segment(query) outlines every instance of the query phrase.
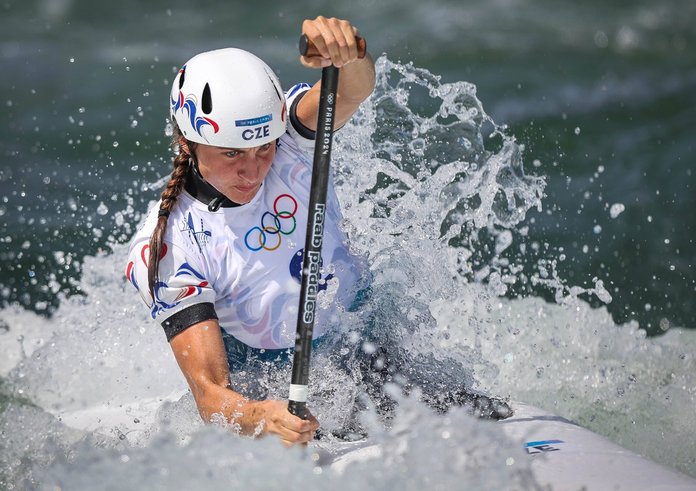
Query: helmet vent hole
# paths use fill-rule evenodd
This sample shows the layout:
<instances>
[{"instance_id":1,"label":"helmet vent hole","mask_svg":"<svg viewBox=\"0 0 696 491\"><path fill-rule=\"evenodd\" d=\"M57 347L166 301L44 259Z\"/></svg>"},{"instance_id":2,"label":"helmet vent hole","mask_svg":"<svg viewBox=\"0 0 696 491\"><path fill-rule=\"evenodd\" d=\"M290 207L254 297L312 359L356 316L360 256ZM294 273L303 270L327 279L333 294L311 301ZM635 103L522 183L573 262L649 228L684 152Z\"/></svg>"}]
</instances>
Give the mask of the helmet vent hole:
<instances>
[{"instance_id":1,"label":"helmet vent hole","mask_svg":"<svg viewBox=\"0 0 696 491\"><path fill-rule=\"evenodd\" d=\"M210 85L207 82L203 90L202 99L202 103L201 110L206 114L210 114L212 111L212 101Z\"/></svg>"},{"instance_id":2,"label":"helmet vent hole","mask_svg":"<svg viewBox=\"0 0 696 491\"><path fill-rule=\"evenodd\" d=\"M283 99L283 98L280 93L273 80L270 74L266 71L266 75L268 76L270 82L274 89L276 94L281 102Z\"/></svg>"},{"instance_id":3,"label":"helmet vent hole","mask_svg":"<svg viewBox=\"0 0 696 491\"><path fill-rule=\"evenodd\" d=\"M180 77L179 78L179 90L181 90L184 84L185 75L185 71L186 67L182 68Z\"/></svg>"}]
</instances>

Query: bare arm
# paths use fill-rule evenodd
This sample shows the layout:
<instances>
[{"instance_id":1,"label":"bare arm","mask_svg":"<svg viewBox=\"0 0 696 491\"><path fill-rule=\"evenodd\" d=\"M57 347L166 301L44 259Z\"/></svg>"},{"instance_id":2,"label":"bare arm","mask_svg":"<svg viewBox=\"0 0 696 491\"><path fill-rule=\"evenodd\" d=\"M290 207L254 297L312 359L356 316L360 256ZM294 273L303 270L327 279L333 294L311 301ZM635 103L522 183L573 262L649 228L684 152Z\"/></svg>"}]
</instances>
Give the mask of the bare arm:
<instances>
[{"instance_id":1,"label":"bare arm","mask_svg":"<svg viewBox=\"0 0 696 491\"><path fill-rule=\"evenodd\" d=\"M289 413L287 409L287 401L269 400L260 401L250 400L233 390L230 384L227 359L218 322L214 320L209 320L194 325L174 337L170 343L178 363L187 380L202 418L206 422L210 422L214 414L221 414L229 422L240 426L242 434L247 435L261 436L269 433L278 435L285 445L310 442L319 424L312 415L308 420L303 420Z\"/></svg>"},{"instance_id":2,"label":"bare arm","mask_svg":"<svg viewBox=\"0 0 696 491\"><path fill-rule=\"evenodd\" d=\"M339 128L348 121L361 103L372 93L375 83L374 63L368 52L364 58L359 59L355 37L359 31L347 21L320 16L313 20L304 20L302 31L317 47L322 56L316 57L302 57L301 61L306 67L319 68L333 64L340 68L339 82L337 94L335 127ZM311 130L316 130L321 82L317 82L298 103L296 114L301 123Z\"/></svg>"}]
</instances>

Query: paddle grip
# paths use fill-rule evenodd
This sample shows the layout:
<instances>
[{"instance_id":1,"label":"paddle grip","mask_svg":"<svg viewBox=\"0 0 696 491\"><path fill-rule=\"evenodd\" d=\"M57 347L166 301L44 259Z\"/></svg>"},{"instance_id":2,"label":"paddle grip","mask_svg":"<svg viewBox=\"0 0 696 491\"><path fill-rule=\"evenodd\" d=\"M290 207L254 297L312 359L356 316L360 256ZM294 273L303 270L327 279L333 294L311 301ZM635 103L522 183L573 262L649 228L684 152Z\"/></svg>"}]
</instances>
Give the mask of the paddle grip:
<instances>
[{"instance_id":1,"label":"paddle grip","mask_svg":"<svg viewBox=\"0 0 696 491\"><path fill-rule=\"evenodd\" d=\"M311 57L321 56L316 46L305 34L301 34L299 42L299 51L302 56ZM363 59L366 54L366 42L364 38L359 36L354 36L357 43L358 51L358 58Z\"/></svg>"}]
</instances>

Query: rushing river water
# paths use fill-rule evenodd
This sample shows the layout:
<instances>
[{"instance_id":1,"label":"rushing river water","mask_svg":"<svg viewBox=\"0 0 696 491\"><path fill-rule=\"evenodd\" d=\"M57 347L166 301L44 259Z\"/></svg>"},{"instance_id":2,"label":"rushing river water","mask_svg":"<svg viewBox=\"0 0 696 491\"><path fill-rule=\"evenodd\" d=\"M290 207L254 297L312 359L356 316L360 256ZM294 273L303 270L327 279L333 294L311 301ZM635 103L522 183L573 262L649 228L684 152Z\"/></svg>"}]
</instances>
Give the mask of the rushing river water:
<instances>
[{"instance_id":1,"label":"rushing river water","mask_svg":"<svg viewBox=\"0 0 696 491\"><path fill-rule=\"evenodd\" d=\"M329 9L314 1L295 2L292 7L240 5L194 7L160 3L47 1L4 3L0 52L5 66L0 215L1 295L0 427L3 432L1 486L77 489L201 487L215 489L238 485L269 488L296 483L309 487L446 486L463 478L483 489L535 489L516 443L456 411L442 419L410 400L403 401L396 423L414 428L406 433L373 431L393 449L388 466L364 463L347 482L316 467L300 452L285 452L269 439L256 443L201 426L165 339L123 277L125 245L160 188L171 164L164 132L168 89L176 68L194 52L230 44L252 50L276 67L284 85L319 76L297 65L295 41L301 18L323 12L350 17L363 31L378 62L379 86L352 123L338 133L333 166L353 251L367 257L374 276L375 302L407 351L459 357L470 368L479 389L549 409L663 463L696 476L694 401L696 389L694 279L693 125L696 121L695 5L679 1L625 5L553 3L536 0L490 2L478 5L455 2L358 2L360 9ZM346 382L319 357L315 362L315 391ZM346 407L317 397L316 410L326 425L341 419ZM459 464L457 454L482 447L477 466ZM344 313L340 326L363 323L359 313ZM275 375L278 393L285 394L286 376Z\"/></svg>"}]
</instances>

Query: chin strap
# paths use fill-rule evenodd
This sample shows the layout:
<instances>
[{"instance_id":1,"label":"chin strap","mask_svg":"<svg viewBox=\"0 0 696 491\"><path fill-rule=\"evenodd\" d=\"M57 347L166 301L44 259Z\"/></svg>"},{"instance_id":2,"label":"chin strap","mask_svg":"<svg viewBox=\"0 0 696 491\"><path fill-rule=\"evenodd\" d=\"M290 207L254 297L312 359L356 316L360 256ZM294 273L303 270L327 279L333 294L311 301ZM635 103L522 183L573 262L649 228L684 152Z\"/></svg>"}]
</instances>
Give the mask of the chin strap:
<instances>
[{"instance_id":1,"label":"chin strap","mask_svg":"<svg viewBox=\"0 0 696 491\"><path fill-rule=\"evenodd\" d=\"M208 206L208 210L212 212L216 212L221 206L224 201L226 200L230 201L223 195L220 195L209 202Z\"/></svg>"}]
</instances>

